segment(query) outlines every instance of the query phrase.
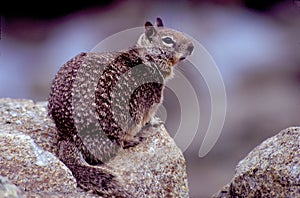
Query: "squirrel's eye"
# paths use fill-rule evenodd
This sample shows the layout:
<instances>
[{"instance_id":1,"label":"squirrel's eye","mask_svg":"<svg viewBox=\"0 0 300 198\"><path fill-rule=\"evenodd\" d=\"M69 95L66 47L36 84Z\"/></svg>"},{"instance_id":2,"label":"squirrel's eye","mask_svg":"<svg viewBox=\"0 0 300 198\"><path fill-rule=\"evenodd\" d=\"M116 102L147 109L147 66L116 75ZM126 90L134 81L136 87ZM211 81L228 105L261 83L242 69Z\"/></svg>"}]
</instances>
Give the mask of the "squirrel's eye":
<instances>
[{"instance_id":1,"label":"squirrel's eye","mask_svg":"<svg viewBox=\"0 0 300 198\"><path fill-rule=\"evenodd\" d=\"M162 40L165 44L169 45L173 45L175 43L173 39L170 37L163 37Z\"/></svg>"}]
</instances>

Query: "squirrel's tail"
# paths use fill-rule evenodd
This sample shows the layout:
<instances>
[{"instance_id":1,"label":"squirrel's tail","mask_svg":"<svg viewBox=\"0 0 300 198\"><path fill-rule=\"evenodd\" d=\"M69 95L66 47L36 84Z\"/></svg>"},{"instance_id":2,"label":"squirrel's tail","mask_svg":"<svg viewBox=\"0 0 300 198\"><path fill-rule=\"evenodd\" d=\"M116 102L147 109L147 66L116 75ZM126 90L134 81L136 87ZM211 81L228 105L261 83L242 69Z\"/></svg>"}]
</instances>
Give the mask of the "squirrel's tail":
<instances>
[{"instance_id":1,"label":"squirrel's tail","mask_svg":"<svg viewBox=\"0 0 300 198\"><path fill-rule=\"evenodd\" d=\"M59 150L58 151L58 155L60 159L71 171L77 182L77 185L83 189L88 191L92 191L97 194L104 197L117 197L123 198L121 197L131 198L133 197L129 192L125 190L115 176L103 167L101 166L92 166L86 163L81 156L76 146L71 141L61 140L58 146Z\"/></svg>"}]
</instances>

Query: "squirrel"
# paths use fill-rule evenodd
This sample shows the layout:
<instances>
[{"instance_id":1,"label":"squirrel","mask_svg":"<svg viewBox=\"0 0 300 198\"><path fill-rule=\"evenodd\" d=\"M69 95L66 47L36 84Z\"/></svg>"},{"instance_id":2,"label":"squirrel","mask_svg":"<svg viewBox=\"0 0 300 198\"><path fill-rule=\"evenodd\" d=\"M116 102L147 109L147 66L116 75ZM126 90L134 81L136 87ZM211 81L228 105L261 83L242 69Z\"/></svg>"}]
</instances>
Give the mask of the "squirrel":
<instances>
[{"instance_id":1,"label":"squirrel","mask_svg":"<svg viewBox=\"0 0 300 198\"><path fill-rule=\"evenodd\" d=\"M71 171L80 187L86 190L91 190L95 193L102 196L131 197L133 196L122 187L122 182L101 165L117 154L120 149L126 149L138 145L148 135L142 133L143 129L158 123L154 116L163 99L163 91L167 80L173 77L173 69L176 64L190 56L194 48L192 41L181 32L164 27L161 19L157 17L155 26L150 21L145 22L144 31L138 39L136 44L129 48L118 52L93 52L81 53L64 64L60 69L52 82L48 105L48 113L53 120L58 131L58 156Z\"/></svg>"}]
</instances>

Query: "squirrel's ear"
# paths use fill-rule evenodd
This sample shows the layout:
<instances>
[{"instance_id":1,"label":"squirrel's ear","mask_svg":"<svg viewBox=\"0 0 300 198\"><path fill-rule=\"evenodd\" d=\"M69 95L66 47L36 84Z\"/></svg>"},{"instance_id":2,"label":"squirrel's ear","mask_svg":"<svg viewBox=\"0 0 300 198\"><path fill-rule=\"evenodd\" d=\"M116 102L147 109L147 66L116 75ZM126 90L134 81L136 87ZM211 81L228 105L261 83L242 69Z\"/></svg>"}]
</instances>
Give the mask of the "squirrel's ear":
<instances>
[{"instance_id":1,"label":"squirrel's ear","mask_svg":"<svg viewBox=\"0 0 300 198\"><path fill-rule=\"evenodd\" d=\"M164 26L161 18L158 17L156 20L156 26L159 27L163 27Z\"/></svg>"},{"instance_id":2,"label":"squirrel's ear","mask_svg":"<svg viewBox=\"0 0 300 198\"><path fill-rule=\"evenodd\" d=\"M151 41L152 41L152 37L155 36L156 32L156 31L151 22L147 21L145 24L145 34L148 40Z\"/></svg>"}]
</instances>

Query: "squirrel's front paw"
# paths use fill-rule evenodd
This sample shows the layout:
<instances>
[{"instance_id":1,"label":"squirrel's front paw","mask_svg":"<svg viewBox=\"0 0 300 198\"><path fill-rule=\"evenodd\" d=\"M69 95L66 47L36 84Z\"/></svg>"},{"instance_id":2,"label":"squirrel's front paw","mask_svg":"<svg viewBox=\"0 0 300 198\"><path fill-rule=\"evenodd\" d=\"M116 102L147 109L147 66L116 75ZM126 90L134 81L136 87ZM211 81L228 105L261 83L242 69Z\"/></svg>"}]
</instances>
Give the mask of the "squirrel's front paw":
<instances>
[{"instance_id":1,"label":"squirrel's front paw","mask_svg":"<svg viewBox=\"0 0 300 198\"><path fill-rule=\"evenodd\" d=\"M123 144L123 148L125 149L136 146L142 142L144 138L145 137L134 136L136 137L134 137L130 140L124 141Z\"/></svg>"},{"instance_id":2,"label":"squirrel's front paw","mask_svg":"<svg viewBox=\"0 0 300 198\"><path fill-rule=\"evenodd\" d=\"M145 126L144 125L138 134L136 134L140 137L146 138L151 136L155 134L155 133L160 130L157 129L165 123L159 119L160 118L154 117L150 120L149 124L148 122Z\"/></svg>"},{"instance_id":3,"label":"squirrel's front paw","mask_svg":"<svg viewBox=\"0 0 300 198\"><path fill-rule=\"evenodd\" d=\"M142 128L147 128L151 127L156 128L164 124L164 122L159 118L155 116L154 116L150 119L149 123L148 123Z\"/></svg>"}]
</instances>

